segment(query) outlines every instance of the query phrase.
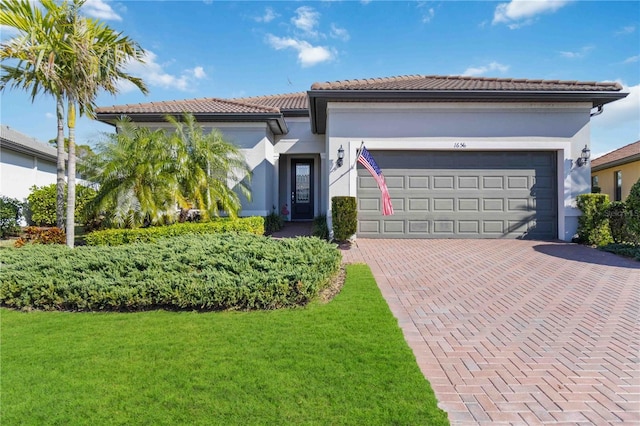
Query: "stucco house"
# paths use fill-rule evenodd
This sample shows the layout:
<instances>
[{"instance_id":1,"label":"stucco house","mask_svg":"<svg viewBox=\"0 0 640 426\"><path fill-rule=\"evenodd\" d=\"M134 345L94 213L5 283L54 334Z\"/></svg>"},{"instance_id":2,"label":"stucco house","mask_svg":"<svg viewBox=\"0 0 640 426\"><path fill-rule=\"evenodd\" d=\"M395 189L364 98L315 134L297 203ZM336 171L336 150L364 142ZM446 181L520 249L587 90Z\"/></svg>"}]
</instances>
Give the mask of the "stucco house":
<instances>
[{"instance_id":1,"label":"stucco house","mask_svg":"<svg viewBox=\"0 0 640 426\"><path fill-rule=\"evenodd\" d=\"M265 215L286 205L290 220L308 220L321 213L330 216L331 197L342 195L358 197L358 236L373 238L525 238L570 240L577 229L576 195L590 191L590 169L587 162L577 161L590 143L590 117L608 103L626 97L617 83L411 75L407 76L315 83L307 92L229 99L207 98L104 107L97 109L98 120L112 124L123 114L139 124L156 128L169 127L163 117L191 112L204 127L216 127L242 149L253 171L253 201L243 203L243 215ZM382 217L380 193L374 180L357 162L357 151L363 144L375 158L385 177L396 214Z\"/></svg>"},{"instance_id":2,"label":"stucco house","mask_svg":"<svg viewBox=\"0 0 640 426\"><path fill-rule=\"evenodd\" d=\"M624 201L630 193L631 188L640 178L640 140L613 151L595 159L591 163L591 176L592 186L601 188L601 193L609 195L610 201Z\"/></svg>"},{"instance_id":3,"label":"stucco house","mask_svg":"<svg viewBox=\"0 0 640 426\"><path fill-rule=\"evenodd\" d=\"M6 125L0 125L0 194L23 201L30 193L31 186L43 186L56 183L57 171L56 165L57 159L57 149L17 131Z\"/></svg>"}]
</instances>

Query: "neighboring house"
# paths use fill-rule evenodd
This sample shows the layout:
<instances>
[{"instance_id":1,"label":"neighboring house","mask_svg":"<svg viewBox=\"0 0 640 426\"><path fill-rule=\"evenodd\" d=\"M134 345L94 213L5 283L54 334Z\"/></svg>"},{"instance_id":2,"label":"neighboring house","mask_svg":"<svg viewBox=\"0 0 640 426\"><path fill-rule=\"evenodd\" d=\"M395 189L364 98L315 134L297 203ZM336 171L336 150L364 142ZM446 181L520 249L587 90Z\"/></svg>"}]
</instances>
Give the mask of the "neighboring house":
<instances>
[{"instance_id":1,"label":"neighboring house","mask_svg":"<svg viewBox=\"0 0 640 426\"><path fill-rule=\"evenodd\" d=\"M640 178L640 141L637 141L599 157L591 161L591 178L592 186L601 188L601 193L609 195L610 201L624 201L630 193L631 188Z\"/></svg>"},{"instance_id":2,"label":"neighboring house","mask_svg":"<svg viewBox=\"0 0 640 426\"><path fill-rule=\"evenodd\" d=\"M23 201L30 194L32 185L43 186L56 183L57 171L57 149L21 133L5 125L0 125L0 194Z\"/></svg>"},{"instance_id":3,"label":"neighboring house","mask_svg":"<svg viewBox=\"0 0 640 426\"><path fill-rule=\"evenodd\" d=\"M413 75L396 77L316 83L307 92L231 99L206 98L105 107L97 110L98 120L112 124L124 114L138 124L155 128L170 127L164 120L165 115L179 116L190 111L204 127L215 127L242 149L253 172L253 200L243 202L243 215L265 215L287 205L289 220L308 220L319 214L331 215L331 197L345 195L358 197L358 236L377 238L525 238L570 240L576 231L579 211L575 206L576 195L589 192L589 168L576 164L583 149L590 144L590 117L594 109L626 96L618 83L607 83ZM393 216L381 216L380 193L373 178L356 162L358 150L363 142L384 172L395 211ZM344 149L344 165L338 166L339 148Z\"/></svg>"}]
</instances>

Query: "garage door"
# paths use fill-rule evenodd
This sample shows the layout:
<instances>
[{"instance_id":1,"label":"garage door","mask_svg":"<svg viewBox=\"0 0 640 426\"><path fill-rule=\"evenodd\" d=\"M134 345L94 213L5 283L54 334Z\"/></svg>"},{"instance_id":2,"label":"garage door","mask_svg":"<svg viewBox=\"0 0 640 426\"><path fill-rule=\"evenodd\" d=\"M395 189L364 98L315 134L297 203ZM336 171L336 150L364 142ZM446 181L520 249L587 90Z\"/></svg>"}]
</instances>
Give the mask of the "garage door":
<instances>
[{"instance_id":1,"label":"garage door","mask_svg":"<svg viewBox=\"0 0 640 426\"><path fill-rule=\"evenodd\" d=\"M368 238L512 238L557 239L557 197L556 152L511 152L429 151L371 151L385 177L396 214L385 217L381 215L381 197L375 181L362 166L358 163L358 236Z\"/></svg>"}]
</instances>

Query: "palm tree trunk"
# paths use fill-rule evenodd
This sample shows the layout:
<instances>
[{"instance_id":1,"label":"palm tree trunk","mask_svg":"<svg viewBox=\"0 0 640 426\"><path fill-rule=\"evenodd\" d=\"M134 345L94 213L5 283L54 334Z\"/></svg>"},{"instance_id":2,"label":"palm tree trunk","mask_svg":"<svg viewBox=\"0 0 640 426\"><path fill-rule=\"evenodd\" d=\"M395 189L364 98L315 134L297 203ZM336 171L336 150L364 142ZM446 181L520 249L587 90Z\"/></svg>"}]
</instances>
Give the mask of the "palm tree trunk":
<instances>
[{"instance_id":1,"label":"palm tree trunk","mask_svg":"<svg viewBox=\"0 0 640 426\"><path fill-rule=\"evenodd\" d=\"M58 228L63 229L65 224L64 217L64 200L65 178L65 166L64 125L64 106L62 98L58 96L56 99L57 129L57 137L56 141L57 145L57 164L56 215L56 225Z\"/></svg>"},{"instance_id":2,"label":"palm tree trunk","mask_svg":"<svg viewBox=\"0 0 640 426\"><path fill-rule=\"evenodd\" d=\"M67 247L74 248L75 231L75 182L76 168L75 145L75 132L76 104L69 100L68 107L68 125L69 137L68 160L68 176L67 189L68 193L67 197L66 238Z\"/></svg>"}]
</instances>

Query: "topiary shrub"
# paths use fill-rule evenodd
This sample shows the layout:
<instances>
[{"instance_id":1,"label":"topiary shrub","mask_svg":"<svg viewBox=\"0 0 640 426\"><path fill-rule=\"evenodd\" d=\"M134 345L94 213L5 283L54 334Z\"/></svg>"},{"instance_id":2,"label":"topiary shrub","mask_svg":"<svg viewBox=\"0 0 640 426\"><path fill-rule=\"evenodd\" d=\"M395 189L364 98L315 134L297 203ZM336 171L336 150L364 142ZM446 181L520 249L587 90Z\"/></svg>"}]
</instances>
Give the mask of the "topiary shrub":
<instances>
[{"instance_id":1,"label":"topiary shrub","mask_svg":"<svg viewBox=\"0 0 640 426\"><path fill-rule=\"evenodd\" d=\"M19 221L22 214L22 207L23 205L19 200L4 196L0 196L0 238L4 239L8 237L17 235L20 230Z\"/></svg>"},{"instance_id":2,"label":"topiary shrub","mask_svg":"<svg viewBox=\"0 0 640 426\"><path fill-rule=\"evenodd\" d=\"M329 240L329 229L327 223L327 219L326 215L320 215L313 218L312 229L312 235L316 237L320 238L324 240Z\"/></svg>"},{"instance_id":3,"label":"topiary shrub","mask_svg":"<svg viewBox=\"0 0 640 426\"><path fill-rule=\"evenodd\" d=\"M627 228L631 242L636 244L640 244L640 178L632 187L628 196L625 202L626 209L628 213Z\"/></svg>"},{"instance_id":4,"label":"topiary shrub","mask_svg":"<svg viewBox=\"0 0 640 426\"><path fill-rule=\"evenodd\" d=\"M607 194L582 194L577 197L577 207L582 211L582 215L578 219L578 243L601 246L614 242L609 227L609 221L607 215L607 211L609 204L609 199Z\"/></svg>"},{"instance_id":5,"label":"topiary shrub","mask_svg":"<svg viewBox=\"0 0 640 426\"><path fill-rule=\"evenodd\" d=\"M357 229L357 207L356 198L348 196L337 196L332 198L332 222L334 235L334 239L341 242L346 241L356 233Z\"/></svg>"}]
</instances>

